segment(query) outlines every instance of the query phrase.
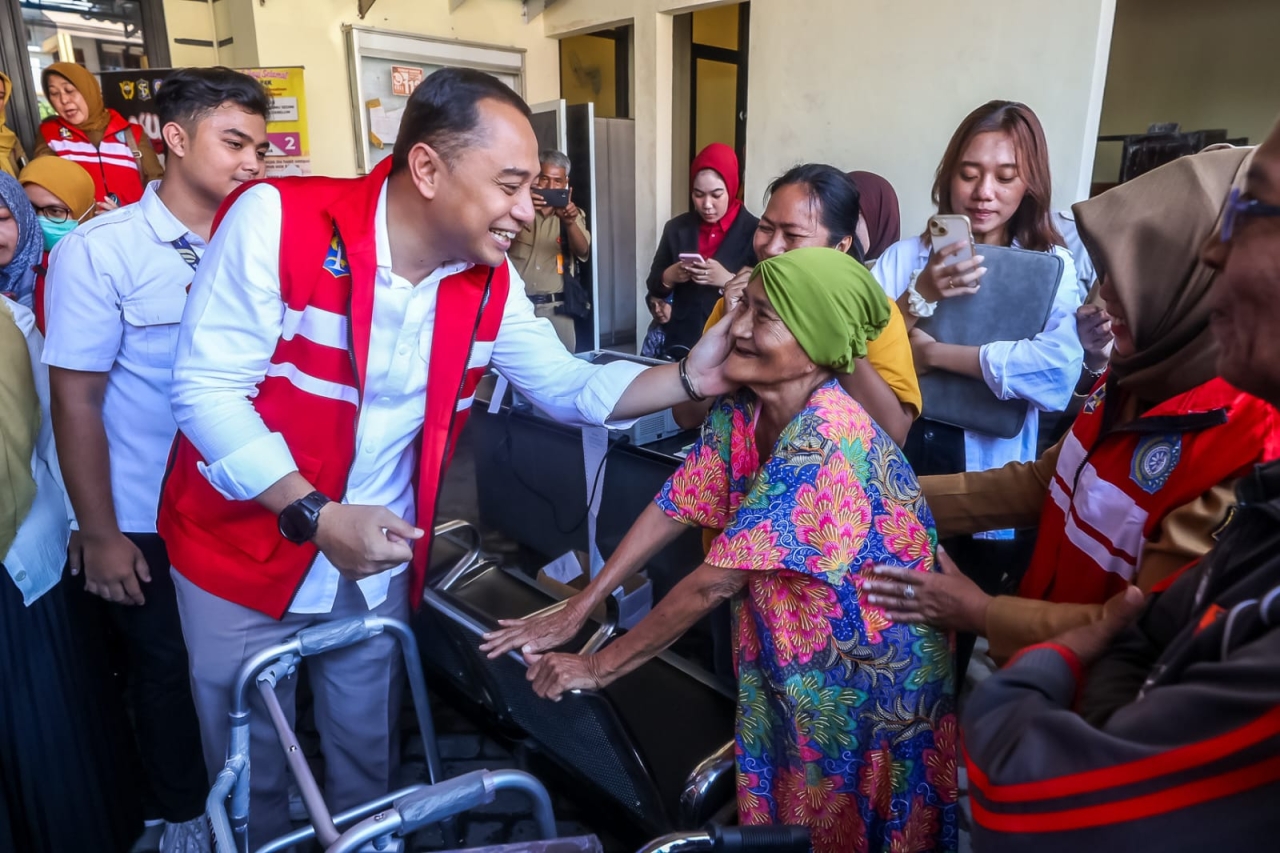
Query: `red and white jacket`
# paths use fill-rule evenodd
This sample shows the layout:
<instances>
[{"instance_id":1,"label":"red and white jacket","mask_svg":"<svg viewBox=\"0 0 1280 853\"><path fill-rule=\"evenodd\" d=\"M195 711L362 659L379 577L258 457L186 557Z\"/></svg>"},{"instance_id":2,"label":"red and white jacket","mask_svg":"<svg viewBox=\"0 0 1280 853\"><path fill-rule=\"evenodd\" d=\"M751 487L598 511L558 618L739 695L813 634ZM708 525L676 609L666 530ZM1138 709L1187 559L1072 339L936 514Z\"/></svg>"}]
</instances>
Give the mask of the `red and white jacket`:
<instances>
[{"instance_id":1,"label":"red and white jacket","mask_svg":"<svg viewBox=\"0 0 1280 853\"><path fill-rule=\"evenodd\" d=\"M85 132L54 115L40 124L40 133L51 151L58 156L80 164L93 179L95 184L95 199L101 203L109 194L115 194L121 206L141 200L145 186L140 160L141 144L151 145L150 140L145 138L141 127L130 123L114 110L109 110L110 120L98 145L94 145ZM126 134L132 134L135 144L130 147Z\"/></svg>"},{"instance_id":2,"label":"red and white jacket","mask_svg":"<svg viewBox=\"0 0 1280 853\"><path fill-rule=\"evenodd\" d=\"M283 217L279 262L281 293L288 314L305 318L310 309L346 315L350 334L345 349L318 343L301 334L280 338L252 403L268 428L284 438L302 475L320 491L336 500L344 495L353 460L372 325L376 269L375 216L379 194L390 169L390 157L366 178L287 178L268 181L280 192ZM197 469L203 461L192 442L178 434L161 500L157 526L173 562L191 582L212 594L278 618L284 614L318 554L314 544L294 545L279 535L276 516L253 501L233 501L221 496ZM417 527L432 531L441 483L497 336L509 287L508 265L495 268L477 266L445 279L439 286L437 315L452 321L434 323L423 430L418 448L416 483ZM421 600L430 541L416 544L411 565L411 602ZM223 213L237 198L243 187L224 202ZM294 382L299 375L326 380Z\"/></svg>"},{"instance_id":3,"label":"red and white jacket","mask_svg":"<svg viewBox=\"0 0 1280 853\"><path fill-rule=\"evenodd\" d=\"M1255 465L1275 457L1280 447L1280 417L1272 406L1216 378L1155 407L1136 420L1104 430L1107 387L1104 381L1095 388L1063 443L1040 522L1036 551L1017 593L1022 597L1057 602L1099 604L1134 582L1144 546L1170 512L1193 501L1225 481L1242 476Z\"/></svg>"}]
</instances>

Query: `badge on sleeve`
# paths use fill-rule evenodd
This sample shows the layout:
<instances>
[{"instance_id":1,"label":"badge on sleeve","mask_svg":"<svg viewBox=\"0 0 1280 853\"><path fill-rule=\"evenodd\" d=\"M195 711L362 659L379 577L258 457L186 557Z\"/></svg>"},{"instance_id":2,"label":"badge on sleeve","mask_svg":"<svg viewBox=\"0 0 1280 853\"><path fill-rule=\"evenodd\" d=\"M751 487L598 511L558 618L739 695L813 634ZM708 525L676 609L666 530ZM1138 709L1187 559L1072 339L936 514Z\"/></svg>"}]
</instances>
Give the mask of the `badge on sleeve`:
<instances>
[{"instance_id":1,"label":"badge on sleeve","mask_svg":"<svg viewBox=\"0 0 1280 853\"><path fill-rule=\"evenodd\" d=\"M1131 478L1141 488L1149 494L1154 494L1163 487L1180 460L1181 448L1181 434L1176 434L1147 436L1140 441L1135 451L1131 467Z\"/></svg>"}]
</instances>

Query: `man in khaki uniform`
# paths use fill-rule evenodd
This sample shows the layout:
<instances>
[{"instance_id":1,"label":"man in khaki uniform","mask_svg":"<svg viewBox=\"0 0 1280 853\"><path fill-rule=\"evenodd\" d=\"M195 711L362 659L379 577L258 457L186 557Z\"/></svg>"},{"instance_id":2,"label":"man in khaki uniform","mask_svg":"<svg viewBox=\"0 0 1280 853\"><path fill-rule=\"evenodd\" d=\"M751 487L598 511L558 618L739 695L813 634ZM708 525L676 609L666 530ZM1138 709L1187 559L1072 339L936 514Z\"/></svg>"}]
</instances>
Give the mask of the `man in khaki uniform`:
<instances>
[{"instance_id":1,"label":"man in khaki uniform","mask_svg":"<svg viewBox=\"0 0 1280 853\"><path fill-rule=\"evenodd\" d=\"M590 247L590 235L586 227L585 215L573 204L571 196L565 207L551 207L536 191L547 189L568 189L569 158L559 151L548 150L541 153L540 173L534 182L533 203L537 214L533 222L518 234L508 253L511 263L525 283L527 295L533 303L537 316L549 319L568 351L575 351L574 318L557 313L557 308L562 305L565 271L572 271L578 262L586 262ZM562 235L568 242L568 247L562 246Z\"/></svg>"}]
</instances>

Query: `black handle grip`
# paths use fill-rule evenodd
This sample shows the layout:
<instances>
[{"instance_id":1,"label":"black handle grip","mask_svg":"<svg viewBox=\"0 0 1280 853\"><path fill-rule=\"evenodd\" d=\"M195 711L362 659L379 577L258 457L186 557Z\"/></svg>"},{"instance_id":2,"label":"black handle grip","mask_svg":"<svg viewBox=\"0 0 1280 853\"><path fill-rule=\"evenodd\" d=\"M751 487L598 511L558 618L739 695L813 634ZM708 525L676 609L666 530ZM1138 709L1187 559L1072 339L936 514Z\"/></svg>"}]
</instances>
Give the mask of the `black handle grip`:
<instances>
[{"instance_id":1,"label":"black handle grip","mask_svg":"<svg viewBox=\"0 0 1280 853\"><path fill-rule=\"evenodd\" d=\"M717 853L811 853L810 829L806 827L769 825L763 826L729 827L713 826L708 828Z\"/></svg>"}]
</instances>

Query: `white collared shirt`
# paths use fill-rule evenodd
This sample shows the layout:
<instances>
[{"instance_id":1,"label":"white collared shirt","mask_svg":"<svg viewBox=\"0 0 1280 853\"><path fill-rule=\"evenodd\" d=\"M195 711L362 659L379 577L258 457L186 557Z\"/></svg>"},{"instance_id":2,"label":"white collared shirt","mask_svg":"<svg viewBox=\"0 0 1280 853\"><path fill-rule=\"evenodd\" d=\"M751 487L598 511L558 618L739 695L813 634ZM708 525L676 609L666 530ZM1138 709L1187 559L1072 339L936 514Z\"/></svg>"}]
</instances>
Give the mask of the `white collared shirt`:
<instances>
[{"instance_id":1,"label":"white collared shirt","mask_svg":"<svg viewBox=\"0 0 1280 853\"><path fill-rule=\"evenodd\" d=\"M1032 339L989 343L980 347L979 356L984 381L999 400L1021 399L1031 403L1022 429L1016 437L1005 439L965 430L966 471L977 472L1001 467L1010 462L1028 462L1036 459L1039 411L1064 411L1080 376L1083 354L1075 323L1075 313L1083 298L1077 285L1077 274L1070 252L1061 247L1054 247L1054 252L1065 261L1049 316L1043 331ZM913 275L928 265L929 245L917 235L893 243L881 256L871 272L891 299L896 299L908 289Z\"/></svg>"},{"instance_id":2,"label":"white collared shirt","mask_svg":"<svg viewBox=\"0 0 1280 853\"><path fill-rule=\"evenodd\" d=\"M41 362L42 338L36 327L35 315L24 306L6 297L0 297L0 303L13 317L15 323L26 339L34 381L40 406L40 427L31 462L31 469L36 488L35 498L7 553L0 556L9 577L23 595L24 604L28 606L55 587L61 578L69 540L71 511L59 467L51 424L49 387L47 369Z\"/></svg>"},{"instance_id":3,"label":"white collared shirt","mask_svg":"<svg viewBox=\"0 0 1280 853\"><path fill-rule=\"evenodd\" d=\"M279 191L269 185L258 185L245 192L228 211L211 244L192 291L179 342L172 401L176 421L207 462L200 471L219 492L233 500L251 500L297 467L282 435L269 431L250 401L284 330L285 314L278 280L282 213ZM467 266L459 264L444 266L416 285L393 273L386 219L386 183L374 214L377 268L368 366L356 437L356 452L343 503L386 506L405 519L414 520L414 443L422 427L439 282ZM567 423L603 424L627 386L645 368L620 361L598 368L567 354L548 320L536 317L518 276L508 263L511 283L490 362L541 409ZM320 553L291 604L291 613L325 613L332 609L340 575L325 556ZM385 601L391 577L405 570L405 565L358 582L370 609ZM346 347L345 336L333 345Z\"/></svg>"},{"instance_id":4,"label":"white collared shirt","mask_svg":"<svg viewBox=\"0 0 1280 853\"><path fill-rule=\"evenodd\" d=\"M151 182L140 201L95 218L60 240L51 255L47 280L47 336L42 360L47 365L71 370L109 374L101 413L108 438L112 493L119 529L127 533L154 533L160 491L168 455L177 429L168 403L179 325L194 272L171 242L184 237L199 256L205 242L174 217L155 192L160 182Z\"/></svg>"}]
</instances>

